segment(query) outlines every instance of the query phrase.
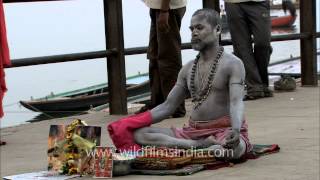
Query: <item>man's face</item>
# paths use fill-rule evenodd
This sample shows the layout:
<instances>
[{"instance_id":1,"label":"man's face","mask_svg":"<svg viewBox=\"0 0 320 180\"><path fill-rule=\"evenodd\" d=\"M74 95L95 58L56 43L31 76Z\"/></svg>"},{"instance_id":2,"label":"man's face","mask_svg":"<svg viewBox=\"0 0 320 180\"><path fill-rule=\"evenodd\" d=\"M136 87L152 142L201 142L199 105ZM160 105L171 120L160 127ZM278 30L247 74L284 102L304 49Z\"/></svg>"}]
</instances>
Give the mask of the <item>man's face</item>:
<instances>
[{"instance_id":1,"label":"man's face","mask_svg":"<svg viewBox=\"0 0 320 180\"><path fill-rule=\"evenodd\" d=\"M192 47L194 50L201 51L208 47L209 46L211 46L218 42L219 34L220 34L220 30L217 31L217 26L213 28L212 27L202 15L196 15L192 17L191 22L190 29L192 34L191 35L191 41Z\"/></svg>"}]
</instances>

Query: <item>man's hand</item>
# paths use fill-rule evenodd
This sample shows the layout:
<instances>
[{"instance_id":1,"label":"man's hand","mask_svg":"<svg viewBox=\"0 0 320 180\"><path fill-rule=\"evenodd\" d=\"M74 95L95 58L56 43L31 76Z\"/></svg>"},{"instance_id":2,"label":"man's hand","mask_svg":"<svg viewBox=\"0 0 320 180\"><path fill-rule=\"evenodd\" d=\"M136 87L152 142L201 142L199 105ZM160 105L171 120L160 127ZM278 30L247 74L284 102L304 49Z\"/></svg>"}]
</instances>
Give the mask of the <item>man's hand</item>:
<instances>
[{"instance_id":1,"label":"man's hand","mask_svg":"<svg viewBox=\"0 0 320 180\"><path fill-rule=\"evenodd\" d=\"M170 29L168 21L169 19L169 11L160 11L159 17L158 19L158 23L157 21L159 29L162 32L167 33L169 30Z\"/></svg>"},{"instance_id":2,"label":"man's hand","mask_svg":"<svg viewBox=\"0 0 320 180\"><path fill-rule=\"evenodd\" d=\"M230 149L234 149L235 148L239 145L240 141L240 134L239 130L233 130L231 131L230 131L226 138L226 142L225 143L224 148Z\"/></svg>"}]
</instances>

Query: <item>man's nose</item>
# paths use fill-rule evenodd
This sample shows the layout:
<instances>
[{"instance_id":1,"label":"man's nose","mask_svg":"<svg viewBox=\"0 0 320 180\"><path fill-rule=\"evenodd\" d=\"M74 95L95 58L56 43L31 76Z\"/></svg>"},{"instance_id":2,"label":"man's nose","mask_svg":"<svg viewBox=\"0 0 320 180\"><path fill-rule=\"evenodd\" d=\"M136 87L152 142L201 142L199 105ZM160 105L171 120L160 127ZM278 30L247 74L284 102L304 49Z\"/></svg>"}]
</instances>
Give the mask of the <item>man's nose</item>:
<instances>
[{"instance_id":1,"label":"man's nose","mask_svg":"<svg viewBox=\"0 0 320 180\"><path fill-rule=\"evenodd\" d=\"M194 30L192 32L192 37L197 37L198 35L198 31Z\"/></svg>"}]
</instances>

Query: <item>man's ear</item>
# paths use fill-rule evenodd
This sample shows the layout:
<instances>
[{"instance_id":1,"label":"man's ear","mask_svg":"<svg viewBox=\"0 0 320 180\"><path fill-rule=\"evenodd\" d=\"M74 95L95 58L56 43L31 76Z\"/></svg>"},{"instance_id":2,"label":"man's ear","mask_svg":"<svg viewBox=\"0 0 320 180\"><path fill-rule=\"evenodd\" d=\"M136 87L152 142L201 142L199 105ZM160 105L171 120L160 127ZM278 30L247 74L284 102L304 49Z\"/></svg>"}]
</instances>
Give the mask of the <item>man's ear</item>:
<instances>
[{"instance_id":1,"label":"man's ear","mask_svg":"<svg viewBox=\"0 0 320 180\"><path fill-rule=\"evenodd\" d=\"M216 32L219 34L221 34L222 28L220 25L216 25Z\"/></svg>"}]
</instances>

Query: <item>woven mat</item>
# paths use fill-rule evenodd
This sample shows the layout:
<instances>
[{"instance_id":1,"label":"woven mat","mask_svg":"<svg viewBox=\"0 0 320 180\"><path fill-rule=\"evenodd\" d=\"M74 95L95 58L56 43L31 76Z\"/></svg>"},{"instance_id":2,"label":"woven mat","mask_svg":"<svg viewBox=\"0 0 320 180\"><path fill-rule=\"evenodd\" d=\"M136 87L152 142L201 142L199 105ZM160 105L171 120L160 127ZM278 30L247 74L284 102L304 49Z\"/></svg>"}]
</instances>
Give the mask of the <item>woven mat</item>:
<instances>
[{"instance_id":1,"label":"woven mat","mask_svg":"<svg viewBox=\"0 0 320 180\"><path fill-rule=\"evenodd\" d=\"M181 176L190 175L205 169L205 166L200 164L197 164L193 165L188 165L180 169L168 170L147 170L133 169L131 170L131 174L135 174L152 175L174 175Z\"/></svg>"},{"instance_id":2,"label":"woven mat","mask_svg":"<svg viewBox=\"0 0 320 180\"><path fill-rule=\"evenodd\" d=\"M208 163L200 164L195 164L187 165L183 167L178 169L168 170L158 170L136 169L132 169L130 174L154 175L174 175L181 176L190 175L198 172L204 170L213 170L225 167L231 167L235 164L240 163L242 163L249 159L256 159L261 156L279 152L280 148L277 144L265 145L258 144L254 144L253 146L253 150L243 158L234 162L218 161Z\"/></svg>"}]
</instances>

